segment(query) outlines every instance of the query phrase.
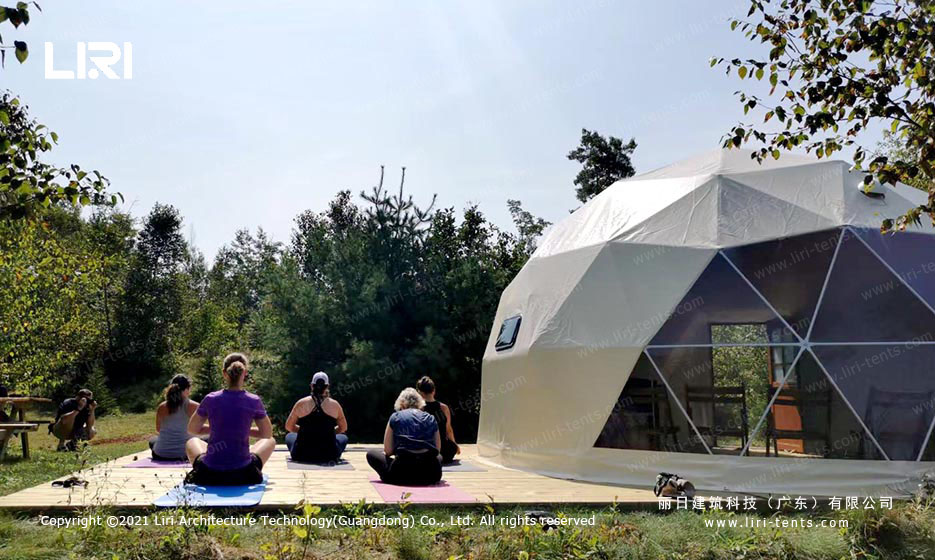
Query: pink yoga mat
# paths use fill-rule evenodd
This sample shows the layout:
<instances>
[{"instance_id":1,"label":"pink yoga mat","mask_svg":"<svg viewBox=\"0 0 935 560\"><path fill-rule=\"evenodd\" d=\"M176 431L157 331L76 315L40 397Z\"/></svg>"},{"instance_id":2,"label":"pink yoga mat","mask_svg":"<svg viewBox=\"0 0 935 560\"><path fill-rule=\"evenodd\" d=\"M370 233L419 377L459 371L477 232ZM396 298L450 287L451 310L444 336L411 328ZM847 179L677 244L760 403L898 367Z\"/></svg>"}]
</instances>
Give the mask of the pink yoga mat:
<instances>
[{"instance_id":1,"label":"pink yoga mat","mask_svg":"<svg viewBox=\"0 0 935 560\"><path fill-rule=\"evenodd\" d=\"M190 464L186 461L156 461L147 456L137 460L124 466L124 468L190 468Z\"/></svg>"},{"instance_id":2,"label":"pink yoga mat","mask_svg":"<svg viewBox=\"0 0 935 560\"><path fill-rule=\"evenodd\" d=\"M444 480L434 485L428 486L399 486L385 483L376 478L371 479L371 483L380 495L384 501L392 503L406 502L415 503L473 503L478 500Z\"/></svg>"}]
</instances>

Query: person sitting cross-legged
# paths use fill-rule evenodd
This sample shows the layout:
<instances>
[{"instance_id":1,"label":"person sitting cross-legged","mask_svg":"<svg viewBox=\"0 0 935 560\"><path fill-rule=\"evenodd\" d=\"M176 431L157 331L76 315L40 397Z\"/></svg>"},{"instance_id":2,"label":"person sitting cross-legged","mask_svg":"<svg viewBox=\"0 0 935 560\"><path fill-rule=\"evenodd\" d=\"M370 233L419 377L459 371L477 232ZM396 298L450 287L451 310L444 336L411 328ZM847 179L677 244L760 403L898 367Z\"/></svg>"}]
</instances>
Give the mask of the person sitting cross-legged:
<instances>
[{"instance_id":1,"label":"person sitting cross-legged","mask_svg":"<svg viewBox=\"0 0 935 560\"><path fill-rule=\"evenodd\" d=\"M313 377L311 383L311 395L300 399L294 406L285 424L286 430L290 432L286 436L285 441L293 460L298 462L323 464L337 462L347 445L347 422L341 405L329 395L329 379L326 373L318 372Z\"/></svg>"},{"instance_id":2,"label":"person sitting cross-legged","mask_svg":"<svg viewBox=\"0 0 935 560\"><path fill-rule=\"evenodd\" d=\"M205 486L215 485L222 486L253 485L262 482L262 470L275 448L275 440L272 436L272 425L260 397L243 389L247 374L247 358L242 353L232 353L223 360L223 375L228 388L211 393L204 398L191 418L188 427L188 432L193 435L200 434L208 421L210 437L208 443L195 436L186 442L187 455L193 469L186 475L185 482ZM259 439L251 446L248 442L251 436Z\"/></svg>"},{"instance_id":3,"label":"person sitting cross-legged","mask_svg":"<svg viewBox=\"0 0 935 560\"><path fill-rule=\"evenodd\" d=\"M425 401L423 410L434 416L439 427L441 439L440 453L444 464L451 463L455 455L460 453L460 448L456 442L452 422L452 416L450 408L445 404L435 399L436 387L434 381L428 376L424 376L417 382L417 389Z\"/></svg>"},{"instance_id":4,"label":"person sitting cross-legged","mask_svg":"<svg viewBox=\"0 0 935 560\"><path fill-rule=\"evenodd\" d=\"M438 424L432 415L420 409L426 404L420 394L413 388L406 388L400 394L395 403L395 411L391 416L385 429L383 450L369 450L366 456L368 462L384 482L402 485L430 485L438 482L442 475L441 457L439 453L440 441Z\"/></svg>"},{"instance_id":5,"label":"person sitting cross-legged","mask_svg":"<svg viewBox=\"0 0 935 560\"><path fill-rule=\"evenodd\" d=\"M149 439L149 445L153 459L166 461L183 460L187 459L186 448L186 443L192 436L188 432L188 425L192 416L200 404L190 399L190 395L192 388L189 378L184 375L176 375L165 391L165 400L158 405L156 412L156 429L159 434Z\"/></svg>"}]
</instances>

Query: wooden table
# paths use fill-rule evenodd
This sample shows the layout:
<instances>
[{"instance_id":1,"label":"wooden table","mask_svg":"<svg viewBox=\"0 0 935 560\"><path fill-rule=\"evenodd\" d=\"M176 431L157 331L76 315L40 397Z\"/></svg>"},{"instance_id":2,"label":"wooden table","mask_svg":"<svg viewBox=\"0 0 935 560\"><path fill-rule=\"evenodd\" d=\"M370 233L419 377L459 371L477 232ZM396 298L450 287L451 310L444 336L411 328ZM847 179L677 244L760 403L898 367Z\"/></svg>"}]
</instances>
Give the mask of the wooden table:
<instances>
[{"instance_id":1,"label":"wooden table","mask_svg":"<svg viewBox=\"0 0 935 560\"><path fill-rule=\"evenodd\" d=\"M26 397L20 396L18 397L0 397L0 407L5 408L6 404L11 404L17 421L22 424L27 422L25 413L26 409L43 404L53 404L52 399L37 397ZM28 433L24 431L20 434L24 458L29 458Z\"/></svg>"}]
</instances>

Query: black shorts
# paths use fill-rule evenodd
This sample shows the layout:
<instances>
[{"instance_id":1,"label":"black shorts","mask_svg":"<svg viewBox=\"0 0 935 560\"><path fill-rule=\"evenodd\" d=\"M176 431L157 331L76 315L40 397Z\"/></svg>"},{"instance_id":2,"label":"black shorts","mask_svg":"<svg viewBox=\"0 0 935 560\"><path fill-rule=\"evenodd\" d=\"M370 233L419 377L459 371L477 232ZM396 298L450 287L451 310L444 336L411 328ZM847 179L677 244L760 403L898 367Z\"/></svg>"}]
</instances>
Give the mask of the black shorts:
<instances>
[{"instance_id":1,"label":"black shorts","mask_svg":"<svg viewBox=\"0 0 935 560\"><path fill-rule=\"evenodd\" d=\"M188 472L185 478L186 483L204 486L240 486L258 484L262 482L263 477L262 473L263 463L258 455L251 453L251 463L241 468L233 470L218 470L210 468L203 463L204 454L198 456L193 463L192 470Z\"/></svg>"}]
</instances>

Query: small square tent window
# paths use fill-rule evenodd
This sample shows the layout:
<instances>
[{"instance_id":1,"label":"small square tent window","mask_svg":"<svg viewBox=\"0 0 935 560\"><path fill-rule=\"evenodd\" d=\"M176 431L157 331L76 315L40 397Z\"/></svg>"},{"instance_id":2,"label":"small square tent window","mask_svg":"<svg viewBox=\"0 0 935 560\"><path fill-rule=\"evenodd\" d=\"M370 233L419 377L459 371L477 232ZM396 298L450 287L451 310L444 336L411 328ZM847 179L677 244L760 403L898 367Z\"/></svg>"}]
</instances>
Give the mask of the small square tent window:
<instances>
[{"instance_id":1,"label":"small square tent window","mask_svg":"<svg viewBox=\"0 0 935 560\"><path fill-rule=\"evenodd\" d=\"M521 316L517 315L509 318L504 321L501 327L495 347L496 351L501 351L509 349L515 345L521 322Z\"/></svg>"}]
</instances>

